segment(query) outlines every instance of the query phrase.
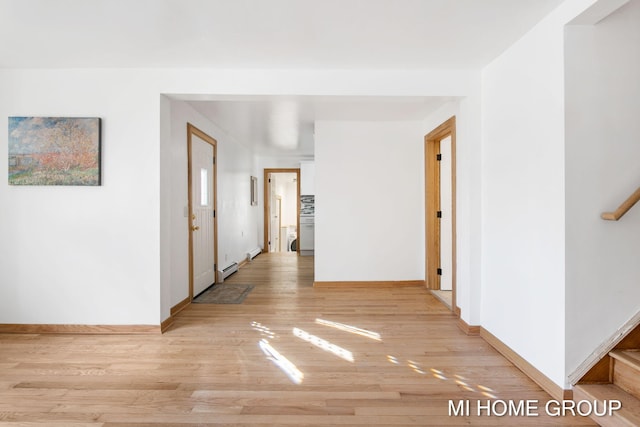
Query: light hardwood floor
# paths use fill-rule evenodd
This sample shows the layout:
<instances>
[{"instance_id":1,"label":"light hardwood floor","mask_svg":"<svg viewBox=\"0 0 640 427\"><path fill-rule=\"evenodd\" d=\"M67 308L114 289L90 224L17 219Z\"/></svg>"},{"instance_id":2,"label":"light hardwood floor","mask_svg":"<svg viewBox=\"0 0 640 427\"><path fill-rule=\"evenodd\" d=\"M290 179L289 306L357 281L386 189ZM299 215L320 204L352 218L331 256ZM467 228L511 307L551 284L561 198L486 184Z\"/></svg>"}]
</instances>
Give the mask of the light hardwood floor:
<instances>
[{"instance_id":1,"label":"light hardwood floor","mask_svg":"<svg viewBox=\"0 0 640 427\"><path fill-rule=\"evenodd\" d=\"M313 289L313 258L264 253L225 282L257 285L242 305L191 305L178 315L175 324L163 335L130 336L98 335L0 335L0 426L192 426L217 425L240 426L310 426L547 425L596 425L586 418L554 418L546 416L543 404L551 398L479 337L466 337L456 326L456 317L423 287L367 289ZM471 399L473 413L477 399L539 399L540 417L449 417L448 400Z\"/></svg>"},{"instance_id":2,"label":"light hardwood floor","mask_svg":"<svg viewBox=\"0 0 640 427\"><path fill-rule=\"evenodd\" d=\"M431 290L432 295L433 295L438 299L447 307L452 310L452 291L448 290Z\"/></svg>"}]
</instances>

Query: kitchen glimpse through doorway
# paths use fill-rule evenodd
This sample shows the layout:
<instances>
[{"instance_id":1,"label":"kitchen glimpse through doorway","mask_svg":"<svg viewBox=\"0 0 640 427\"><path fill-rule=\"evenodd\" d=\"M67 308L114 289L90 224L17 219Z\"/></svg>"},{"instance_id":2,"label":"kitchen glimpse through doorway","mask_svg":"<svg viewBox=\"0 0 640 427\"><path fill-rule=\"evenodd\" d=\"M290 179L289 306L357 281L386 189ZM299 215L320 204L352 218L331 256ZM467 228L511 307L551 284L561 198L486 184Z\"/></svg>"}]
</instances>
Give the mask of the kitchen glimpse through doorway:
<instances>
[{"instance_id":1,"label":"kitchen glimpse through doorway","mask_svg":"<svg viewBox=\"0 0 640 427\"><path fill-rule=\"evenodd\" d=\"M264 251L270 253L299 253L298 239L300 210L300 169L295 167L290 169L264 169Z\"/></svg>"}]
</instances>

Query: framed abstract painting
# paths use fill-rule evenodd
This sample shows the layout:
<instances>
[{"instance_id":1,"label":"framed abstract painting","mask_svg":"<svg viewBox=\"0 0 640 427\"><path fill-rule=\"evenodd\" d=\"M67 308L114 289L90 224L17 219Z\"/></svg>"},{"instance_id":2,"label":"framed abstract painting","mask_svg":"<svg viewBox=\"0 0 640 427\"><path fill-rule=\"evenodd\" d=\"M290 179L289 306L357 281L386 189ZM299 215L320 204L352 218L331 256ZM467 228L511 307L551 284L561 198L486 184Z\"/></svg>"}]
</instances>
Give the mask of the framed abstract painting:
<instances>
[{"instance_id":1,"label":"framed abstract painting","mask_svg":"<svg viewBox=\"0 0 640 427\"><path fill-rule=\"evenodd\" d=\"M10 185L49 185L72 186L101 186L101 118L33 117L9 117L8 126L8 148L9 160L8 179Z\"/></svg>"}]
</instances>

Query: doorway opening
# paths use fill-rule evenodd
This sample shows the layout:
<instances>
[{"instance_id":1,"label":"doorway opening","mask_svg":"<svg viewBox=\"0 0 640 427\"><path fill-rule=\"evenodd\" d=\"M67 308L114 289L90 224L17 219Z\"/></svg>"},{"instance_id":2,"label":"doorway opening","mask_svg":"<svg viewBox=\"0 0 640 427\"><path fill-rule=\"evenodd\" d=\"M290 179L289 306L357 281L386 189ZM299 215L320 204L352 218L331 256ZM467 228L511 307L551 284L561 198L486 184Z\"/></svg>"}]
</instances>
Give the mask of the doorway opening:
<instances>
[{"instance_id":1,"label":"doorway opening","mask_svg":"<svg viewBox=\"0 0 640 427\"><path fill-rule=\"evenodd\" d=\"M216 166L215 162L217 141L188 122L187 127L188 172L189 260L189 301L209 287L216 283L217 275L217 257L216 178Z\"/></svg>"},{"instance_id":2,"label":"doorway opening","mask_svg":"<svg viewBox=\"0 0 640 427\"><path fill-rule=\"evenodd\" d=\"M298 235L300 212L300 169L296 168L289 169L264 169L264 251L270 253L299 253Z\"/></svg>"},{"instance_id":3,"label":"doorway opening","mask_svg":"<svg viewBox=\"0 0 640 427\"><path fill-rule=\"evenodd\" d=\"M460 314L456 302L456 192L455 147L456 141L455 116L449 119L425 136L425 198L426 206L425 210L426 250L426 285L433 293L457 314Z\"/></svg>"}]
</instances>

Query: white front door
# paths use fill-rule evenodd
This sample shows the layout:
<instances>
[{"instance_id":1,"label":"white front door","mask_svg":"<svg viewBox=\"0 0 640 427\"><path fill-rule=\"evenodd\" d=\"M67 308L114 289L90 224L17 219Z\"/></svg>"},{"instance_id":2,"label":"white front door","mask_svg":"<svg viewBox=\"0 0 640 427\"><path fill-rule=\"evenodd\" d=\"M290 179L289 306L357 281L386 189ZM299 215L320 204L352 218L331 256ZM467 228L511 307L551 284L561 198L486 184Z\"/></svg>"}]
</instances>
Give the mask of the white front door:
<instances>
[{"instance_id":1,"label":"white front door","mask_svg":"<svg viewBox=\"0 0 640 427\"><path fill-rule=\"evenodd\" d=\"M214 146L193 133L191 139L191 218L192 250L193 296L196 296L210 286L216 282L215 259L215 211L214 188L215 184L214 161Z\"/></svg>"}]
</instances>

